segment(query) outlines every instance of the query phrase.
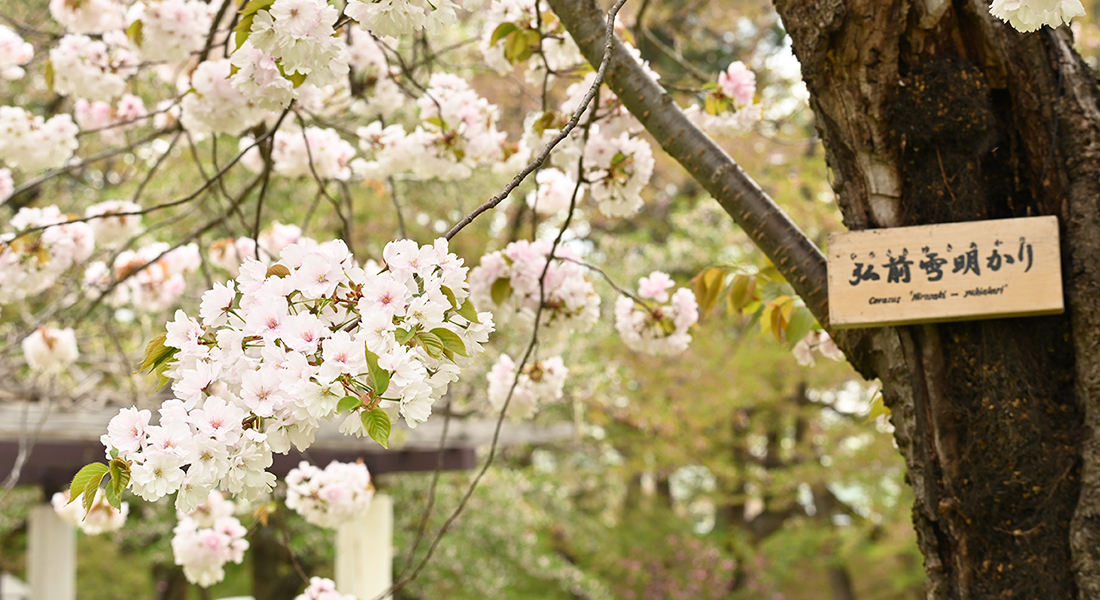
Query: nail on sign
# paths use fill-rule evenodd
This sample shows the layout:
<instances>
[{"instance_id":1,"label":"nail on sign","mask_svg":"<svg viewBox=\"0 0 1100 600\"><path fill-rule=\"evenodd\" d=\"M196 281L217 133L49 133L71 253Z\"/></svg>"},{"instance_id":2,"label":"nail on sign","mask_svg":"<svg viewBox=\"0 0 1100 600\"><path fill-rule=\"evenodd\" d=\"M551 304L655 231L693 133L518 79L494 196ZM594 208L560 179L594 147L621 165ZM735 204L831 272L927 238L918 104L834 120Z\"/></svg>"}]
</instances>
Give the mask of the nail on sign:
<instances>
[{"instance_id":1,"label":"nail on sign","mask_svg":"<svg viewBox=\"0 0 1100 600\"><path fill-rule=\"evenodd\" d=\"M1057 217L1048 216L858 231L830 235L828 256L830 321L834 327L845 328L927 322L1056 314L1064 311Z\"/></svg>"}]
</instances>

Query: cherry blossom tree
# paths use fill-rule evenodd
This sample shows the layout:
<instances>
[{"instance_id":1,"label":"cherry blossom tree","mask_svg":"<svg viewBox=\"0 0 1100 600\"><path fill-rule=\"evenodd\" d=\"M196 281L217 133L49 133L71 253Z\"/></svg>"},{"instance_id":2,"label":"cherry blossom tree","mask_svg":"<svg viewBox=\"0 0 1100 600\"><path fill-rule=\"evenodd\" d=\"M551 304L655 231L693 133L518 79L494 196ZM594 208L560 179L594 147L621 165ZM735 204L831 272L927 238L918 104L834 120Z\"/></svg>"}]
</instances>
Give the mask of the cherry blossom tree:
<instances>
[{"instance_id":1,"label":"cherry blossom tree","mask_svg":"<svg viewBox=\"0 0 1100 600\"><path fill-rule=\"evenodd\" d=\"M191 579L209 585L227 560L241 560L241 524L194 517L221 500L218 489L250 501L272 490L271 453L309 446L322 419L387 446L394 418L412 427L431 418L436 404L484 351L495 328L508 327L529 335L522 357L501 356L488 385L501 414L557 397L568 366L549 349L599 319L598 282L618 292L614 321L626 348L655 355L674 355L688 346L691 326L724 295L734 312L751 312L775 338L831 355L823 254L709 136L745 133L763 116L752 70L736 61L679 107L627 38L619 1L604 10L585 0L498 0L469 22L451 0L320 1L51 0L48 30L21 14L6 15L0 38L5 105L0 107L0 201L14 212L0 234L0 301L7 324L4 368L30 392L61 389L97 365L80 365L84 334L124 326L147 341L142 366L172 393L157 409L123 408L103 436L106 459L77 473L69 495L90 513L101 485L106 503L119 509L126 491L150 500L176 493L178 557ZM908 3L851 1L776 3L798 53L848 226L862 228L1029 214L1060 214L1065 224L1070 317L835 333L837 345L866 377L881 377L917 495L916 522L927 564L931 598L961 598L1013 592L1087 597L1100 587L1094 549L1095 447L1078 423L1095 421L1095 210L1096 174L1082 158L1094 154L1096 87L1064 29L1018 34L1063 23L1084 12L1079 0ZM650 138L687 169L774 262L775 295L758 293L768 275L708 268L688 290L659 270L636 282L615 282L585 255L575 227L584 211L624 220L640 211L656 160ZM460 182L485 173L511 178L498 195L455 216L446 234L434 240L393 239L372 258L355 250L353 182L378 182L393 195L400 238L406 238L398 181ZM443 49L464 26L482 61L499 73L518 73L540 93L539 106L512 129L466 74L441 70ZM472 268L452 250L464 231L528 182L533 235L483 254ZM265 216L265 204L284 181L315 192L301 225L284 226ZM150 183L176 159L189 162L172 198L152 197ZM344 228L337 240L311 238L307 223L322 204ZM329 582L316 580L304 598L340 597ZM130 199L97 197L124 180ZM121 174L100 165L119 157L130 162ZM126 380L116 364L102 379Z\"/></svg>"}]
</instances>

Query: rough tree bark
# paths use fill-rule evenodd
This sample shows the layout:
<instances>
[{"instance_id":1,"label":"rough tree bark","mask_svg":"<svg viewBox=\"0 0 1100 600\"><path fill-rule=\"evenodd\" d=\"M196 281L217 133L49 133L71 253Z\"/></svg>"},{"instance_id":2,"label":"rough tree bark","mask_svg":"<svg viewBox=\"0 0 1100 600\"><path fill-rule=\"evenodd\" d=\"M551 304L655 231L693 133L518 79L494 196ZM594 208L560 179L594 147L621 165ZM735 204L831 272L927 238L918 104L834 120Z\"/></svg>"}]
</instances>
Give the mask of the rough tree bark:
<instances>
[{"instance_id":1,"label":"rough tree bark","mask_svg":"<svg viewBox=\"0 0 1100 600\"><path fill-rule=\"evenodd\" d=\"M774 0L801 62L846 225L855 229L1054 214L1060 219L1067 314L1060 316L834 332L853 365L867 378L880 377L915 494L914 523L925 560L928 599L1100 597L1100 436L1093 434L1100 425L1100 163L1100 99L1094 75L1073 49L1066 29L1021 35L990 16L984 0ZM617 46L606 81L667 151L709 191L782 270L820 320L825 317L824 259L722 150L689 124L668 96ZM549 0L591 63L598 63L603 52L601 15L592 0Z\"/></svg>"}]
</instances>

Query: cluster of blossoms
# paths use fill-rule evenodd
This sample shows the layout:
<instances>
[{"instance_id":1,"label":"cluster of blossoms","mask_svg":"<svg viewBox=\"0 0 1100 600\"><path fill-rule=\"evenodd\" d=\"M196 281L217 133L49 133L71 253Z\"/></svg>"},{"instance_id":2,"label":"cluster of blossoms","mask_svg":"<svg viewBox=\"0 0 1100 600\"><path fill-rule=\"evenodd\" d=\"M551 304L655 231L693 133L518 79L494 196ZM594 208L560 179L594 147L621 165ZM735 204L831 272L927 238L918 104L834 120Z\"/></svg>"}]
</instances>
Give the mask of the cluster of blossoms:
<instances>
[{"instance_id":1,"label":"cluster of blossoms","mask_svg":"<svg viewBox=\"0 0 1100 600\"><path fill-rule=\"evenodd\" d=\"M792 348L792 353L799 364L805 366L814 366L815 362L813 354L815 350L825 357L838 361L844 359L844 355L825 330L815 330L810 332Z\"/></svg>"},{"instance_id":2,"label":"cluster of blossoms","mask_svg":"<svg viewBox=\"0 0 1100 600\"><path fill-rule=\"evenodd\" d=\"M47 120L27 112L21 108L8 106L0 106L0 160L12 167L31 173L62 166L70 159L78 146L77 136L79 129L69 114L58 114Z\"/></svg>"},{"instance_id":3,"label":"cluster of blossoms","mask_svg":"<svg viewBox=\"0 0 1100 600\"><path fill-rule=\"evenodd\" d=\"M1080 0L993 0L990 9L992 15L1008 23L1016 29L1022 32L1032 32L1046 25L1057 27L1063 24L1069 24L1073 17L1085 16L1085 10Z\"/></svg>"},{"instance_id":4,"label":"cluster of blossoms","mask_svg":"<svg viewBox=\"0 0 1100 600\"><path fill-rule=\"evenodd\" d=\"M66 31L82 34L96 34L108 31L122 29L125 25L125 11L123 6L115 0L82 0L78 2L71 0L50 0L49 9L52 17L64 27Z\"/></svg>"},{"instance_id":5,"label":"cluster of blossoms","mask_svg":"<svg viewBox=\"0 0 1100 600\"><path fill-rule=\"evenodd\" d=\"M592 126L574 129L570 137L562 141L551 154L551 165L562 171L562 175L546 175L561 186L553 192L556 198L545 208L537 208L541 214L551 214L551 207L567 207L573 190L565 191L569 183L578 179L588 183L587 189L602 214L612 218L633 216L645 204L640 193L650 181L655 163L650 144L639 135L643 127L628 113L615 95L605 87L599 95L599 102L590 104L585 115L595 110L599 118L582 117L580 122ZM577 109L594 81L595 74L589 74L585 79L570 86L567 91L568 95L559 112L533 113L525 121L525 134L521 142L520 156L526 158L549 142L564 127L569 115ZM577 161L581 161L581 171L577 170Z\"/></svg>"},{"instance_id":6,"label":"cluster of blossoms","mask_svg":"<svg viewBox=\"0 0 1100 600\"><path fill-rule=\"evenodd\" d=\"M515 65L528 62L527 80L533 84L540 83L547 74L547 66L551 73L567 72L585 63L585 59L568 33L544 1L534 0L495 0L490 6L480 41L480 49L487 65L503 76L511 73ZM541 58L532 60L536 49Z\"/></svg>"},{"instance_id":7,"label":"cluster of blossoms","mask_svg":"<svg viewBox=\"0 0 1100 600\"><path fill-rule=\"evenodd\" d=\"M585 277L585 269L577 262L578 256L567 248L559 247L555 249L555 259L547 266L552 243L544 240L532 242L521 240L510 244L502 251L495 251L482 257L480 264L470 272L470 295L478 306L493 306L500 322L516 321L526 324L533 324L542 299L542 312L539 325L545 329L586 331L598 320L600 300L591 283ZM545 274L540 295L540 281L545 269Z\"/></svg>"},{"instance_id":8,"label":"cluster of blossoms","mask_svg":"<svg viewBox=\"0 0 1100 600\"><path fill-rule=\"evenodd\" d=\"M358 267L342 241L331 242L290 244L282 251L279 263L268 267L256 260L245 260L235 281L216 285L202 296L198 322L179 310L168 325L163 345L150 350L171 380L176 399L163 403L159 426L149 426L149 411L125 410L113 419L103 440L109 451L131 464L133 491L150 501L178 490L177 506L186 511L216 487L250 500L274 487L274 477L265 470L271 463L271 453L310 446L320 421L348 412L340 428L346 434L378 436L371 428L383 421L387 438L390 421L383 408L395 406L411 427L428 419L434 403L472 357L480 354L492 328L491 313L476 313L467 299L466 269L442 239L422 247L408 240L389 243L384 250L386 269Z\"/></svg>"},{"instance_id":9,"label":"cluster of blossoms","mask_svg":"<svg viewBox=\"0 0 1100 600\"><path fill-rule=\"evenodd\" d=\"M136 41L145 59L152 61L183 61L188 59L192 53L203 49L211 24L215 5L196 0L151 0L148 4L138 2L131 6L127 13L128 28L140 27L141 34Z\"/></svg>"},{"instance_id":10,"label":"cluster of blossoms","mask_svg":"<svg viewBox=\"0 0 1100 600\"><path fill-rule=\"evenodd\" d=\"M368 119L382 118L388 120L405 102L405 96L392 75L400 71L395 67L391 67L385 53L384 47L395 51L398 46L398 40L393 38L382 38L378 40L366 32L350 29L347 33L349 64L354 71L354 77L362 84L361 98L354 101L351 106L352 113Z\"/></svg>"},{"instance_id":11,"label":"cluster of blossoms","mask_svg":"<svg viewBox=\"0 0 1100 600\"><path fill-rule=\"evenodd\" d=\"M62 213L56 206L21 209L10 222L16 231L0 235L0 277L5 282L0 288L0 305L18 301L49 288L70 268L89 259L97 243L106 247L116 246L139 234L141 217L131 213L141 210L139 204L123 201L106 201L86 208L85 221L73 221L75 216ZM149 312L164 310L176 302L185 287L185 275L197 269L200 263L197 246L193 244L173 249L166 243L152 243L138 250L119 253L110 269L101 260L90 263L83 273L88 292L105 291L118 281L106 300L116 307L129 303Z\"/></svg>"},{"instance_id":12,"label":"cluster of blossoms","mask_svg":"<svg viewBox=\"0 0 1100 600\"><path fill-rule=\"evenodd\" d=\"M488 398L492 406L498 410L502 410L511 390L512 395L509 405L509 415L515 418L526 419L534 415L542 404L561 399L564 383L569 371L564 365L562 358L558 356L526 365L517 378L517 366L511 357L503 353L488 374ZM513 382L516 386L512 392Z\"/></svg>"},{"instance_id":13,"label":"cluster of blossoms","mask_svg":"<svg viewBox=\"0 0 1100 600\"><path fill-rule=\"evenodd\" d=\"M79 222L68 223L72 219L54 205L42 208L23 207L11 220L12 233L0 234L0 280L4 281L0 289L0 305L8 304L38 293L53 285L62 274L75 264L85 262L91 255L95 245L93 229L87 223ZM24 233L42 227L46 229Z\"/></svg>"},{"instance_id":14,"label":"cluster of blossoms","mask_svg":"<svg viewBox=\"0 0 1100 600\"><path fill-rule=\"evenodd\" d=\"M122 132L139 125L141 120L147 114L143 101L139 97L129 94L124 94L113 107L109 102L99 101L91 102L82 98L77 100L74 105L74 114L76 122L80 129L86 132L91 131L98 131L102 138L109 143L119 143L123 141Z\"/></svg>"},{"instance_id":15,"label":"cluster of blossoms","mask_svg":"<svg viewBox=\"0 0 1100 600\"><path fill-rule=\"evenodd\" d=\"M334 27L340 12L323 0L276 0L270 5L251 14L244 12L245 25L251 20L250 32L247 39L231 57L232 64L239 69L231 79L234 87L259 106L272 110L282 110L297 96L296 88L305 82L318 87L329 85L346 76L349 71L347 45L337 36Z\"/></svg>"},{"instance_id":16,"label":"cluster of blossoms","mask_svg":"<svg viewBox=\"0 0 1100 600\"><path fill-rule=\"evenodd\" d=\"M624 343L633 350L656 356L679 354L688 348L691 338L688 329L697 322L699 317L698 306L693 291L682 287L670 296L668 290L675 285L667 274L656 271L639 280L638 297L643 301L652 301L643 305L628 296L620 296L615 305L616 328Z\"/></svg>"},{"instance_id":17,"label":"cluster of blossoms","mask_svg":"<svg viewBox=\"0 0 1100 600\"><path fill-rule=\"evenodd\" d=\"M232 66L228 59L207 60L199 64L187 79L180 83L181 91L188 92L180 102L180 122L186 130L193 134L201 135L221 133L236 134L256 124L266 113L231 84L230 77Z\"/></svg>"},{"instance_id":18,"label":"cluster of blossoms","mask_svg":"<svg viewBox=\"0 0 1100 600\"><path fill-rule=\"evenodd\" d=\"M25 74L21 66L27 64L33 56L34 52L33 46L29 43L24 41L16 32L5 26L0 25L0 79L13 80L19 79Z\"/></svg>"},{"instance_id":19,"label":"cluster of blossoms","mask_svg":"<svg viewBox=\"0 0 1100 600\"><path fill-rule=\"evenodd\" d=\"M232 501L224 499L221 493L212 490L205 499L204 503L185 513L179 513L179 522L173 530L171 545L176 564L182 566L187 580L207 588L225 578L224 565L230 561L240 564L250 543L245 539L247 530L234 515L236 506Z\"/></svg>"},{"instance_id":20,"label":"cluster of blossoms","mask_svg":"<svg viewBox=\"0 0 1100 600\"><path fill-rule=\"evenodd\" d=\"M417 100L421 122L427 131L435 134L440 139L435 143L440 144L459 161L467 159L477 164L501 159L501 145L506 141L506 133L497 131L496 124L499 117L499 109L473 90L465 79L449 73L436 73L431 76L426 93Z\"/></svg>"},{"instance_id":21,"label":"cluster of blossoms","mask_svg":"<svg viewBox=\"0 0 1100 600\"><path fill-rule=\"evenodd\" d=\"M444 180L465 179L478 166L499 164L507 158L504 148L507 135L496 128L500 109L477 94L464 79L446 72L432 75L426 93L418 99L420 122L413 132L408 132L400 125L384 126L379 120L357 130L361 149L375 156L371 161L359 160L352 167L363 177L382 179L390 175L405 174L424 179L434 178Z\"/></svg>"},{"instance_id":22,"label":"cluster of blossoms","mask_svg":"<svg viewBox=\"0 0 1100 600\"><path fill-rule=\"evenodd\" d=\"M357 600L355 596L348 594L340 594L335 588L335 582L327 578L311 577L309 586L300 595L296 596L294 600Z\"/></svg>"},{"instance_id":23,"label":"cluster of blossoms","mask_svg":"<svg viewBox=\"0 0 1100 600\"><path fill-rule=\"evenodd\" d=\"M45 327L40 327L21 341L21 346L28 365L31 369L38 371L52 371L73 363L80 356L74 332L71 328L60 329Z\"/></svg>"},{"instance_id":24,"label":"cluster of blossoms","mask_svg":"<svg viewBox=\"0 0 1100 600\"><path fill-rule=\"evenodd\" d=\"M762 105L755 103L756 85L756 75L740 61L734 61L726 70L719 74L717 82L708 93L703 107L694 105L685 110L685 114L702 129L713 134L729 136L739 135L749 131L762 117Z\"/></svg>"},{"instance_id":25,"label":"cluster of blossoms","mask_svg":"<svg viewBox=\"0 0 1100 600\"><path fill-rule=\"evenodd\" d=\"M115 307L130 305L144 312L162 312L176 304L186 287L186 276L199 268L201 260L197 245L193 243L173 248L166 242L153 242L135 250L127 250L119 253L109 268L103 261L95 261L89 264L83 277L87 292L95 294L107 293L105 301Z\"/></svg>"},{"instance_id":26,"label":"cluster of blossoms","mask_svg":"<svg viewBox=\"0 0 1100 600\"><path fill-rule=\"evenodd\" d=\"M86 209L84 221L74 221L75 216L62 213L58 207L23 208L10 220L15 232L0 234L0 275L5 283L0 288L0 305L18 301L51 287L70 267L89 261L97 244L106 247L117 246L139 234L142 216L133 214L142 208L133 202L113 200L99 203ZM84 281L87 293L109 293L106 299L111 306L130 304L150 313L165 310L176 302L185 289L185 276L199 268L201 258L194 243L172 249L167 243L153 242L139 249L119 252L110 268L102 261L90 262L84 271Z\"/></svg>"},{"instance_id":27,"label":"cluster of blossoms","mask_svg":"<svg viewBox=\"0 0 1100 600\"><path fill-rule=\"evenodd\" d=\"M300 227L293 225L285 225L276 221L260 233L258 242L249 237L225 238L214 242L208 249L208 257L211 263L229 272L232 277L237 277L242 263L245 259L258 257L266 266L272 264L285 248L293 243L316 244L314 240L303 237Z\"/></svg>"},{"instance_id":28,"label":"cluster of blossoms","mask_svg":"<svg viewBox=\"0 0 1100 600\"><path fill-rule=\"evenodd\" d=\"M384 38L376 39L368 33L349 29L346 33L349 58L349 66L355 69L356 76L368 80L380 80L390 76L390 66L385 54L384 47L397 48L398 40L394 38Z\"/></svg>"},{"instance_id":29,"label":"cluster of blossoms","mask_svg":"<svg viewBox=\"0 0 1100 600\"><path fill-rule=\"evenodd\" d=\"M120 509L116 509L107 502L104 491L98 488L90 510L86 512L83 506L82 496L70 502L69 491L55 493L51 499L51 503L57 515L66 522L77 527L84 533L88 535L96 535L116 531L124 525L129 512L129 503L121 502Z\"/></svg>"},{"instance_id":30,"label":"cluster of blossoms","mask_svg":"<svg viewBox=\"0 0 1100 600\"><path fill-rule=\"evenodd\" d=\"M355 154L355 148L341 137L336 130L308 127L303 131L293 127L280 129L274 136L271 156L275 173L290 177L302 177L344 181L349 180L352 172L349 165ZM259 148L253 147L245 153L242 161L246 166L256 172L262 172L263 164ZM240 146L243 151L253 145L252 138L245 136L240 141Z\"/></svg>"},{"instance_id":31,"label":"cluster of blossoms","mask_svg":"<svg viewBox=\"0 0 1100 600\"><path fill-rule=\"evenodd\" d=\"M361 29L368 30L379 36L398 36L423 30L432 35L437 35L444 26L454 25L457 21L456 9L460 7L450 0L349 0L345 9L345 14L356 21Z\"/></svg>"},{"instance_id":32,"label":"cluster of blossoms","mask_svg":"<svg viewBox=\"0 0 1100 600\"><path fill-rule=\"evenodd\" d=\"M320 527L333 528L364 515L369 508L374 492L369 472L363 463L344 463L333 461L323 470L303 461L297 468L291 470L286 476L287 492L286 505L300 514L307 521Z\"/></svg>"},{"instance_id":33,"label":"cluster of blossoms","mask_svg":"<svg viewBox=\"0 0 1100 600\"><path fill-rule=\"evenodd\" d=\"M138 56L129 49L129 42L122 31L112 31L104 34L101 39L94 39L82 34L70 34L62 38L49 54L54 73L53 86L57 93L92 100L109 101L122 95L126 89L126 79L137 72Z\"/></svg>"}]
</instances>

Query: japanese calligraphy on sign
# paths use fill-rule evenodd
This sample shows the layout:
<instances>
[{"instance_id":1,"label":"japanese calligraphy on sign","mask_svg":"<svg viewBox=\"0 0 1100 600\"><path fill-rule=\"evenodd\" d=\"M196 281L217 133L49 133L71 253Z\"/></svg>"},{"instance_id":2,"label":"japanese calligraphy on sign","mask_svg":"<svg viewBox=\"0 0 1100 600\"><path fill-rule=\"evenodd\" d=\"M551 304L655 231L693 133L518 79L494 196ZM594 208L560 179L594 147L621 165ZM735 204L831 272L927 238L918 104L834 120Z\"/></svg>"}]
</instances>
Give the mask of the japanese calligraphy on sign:
<instances>
[{"instance_id":1,"label":"japanese calligraphy on sign","mask_svg":"<svg viewBox=\"0 0 1100 600\"><path fill-rule=\"evenodd\" d=\"M1061 313L1064 309L1057 217L1049 216L859 231L830 235L828 256L830 322L837 328Z\"/></svg>"}]
</instances>

